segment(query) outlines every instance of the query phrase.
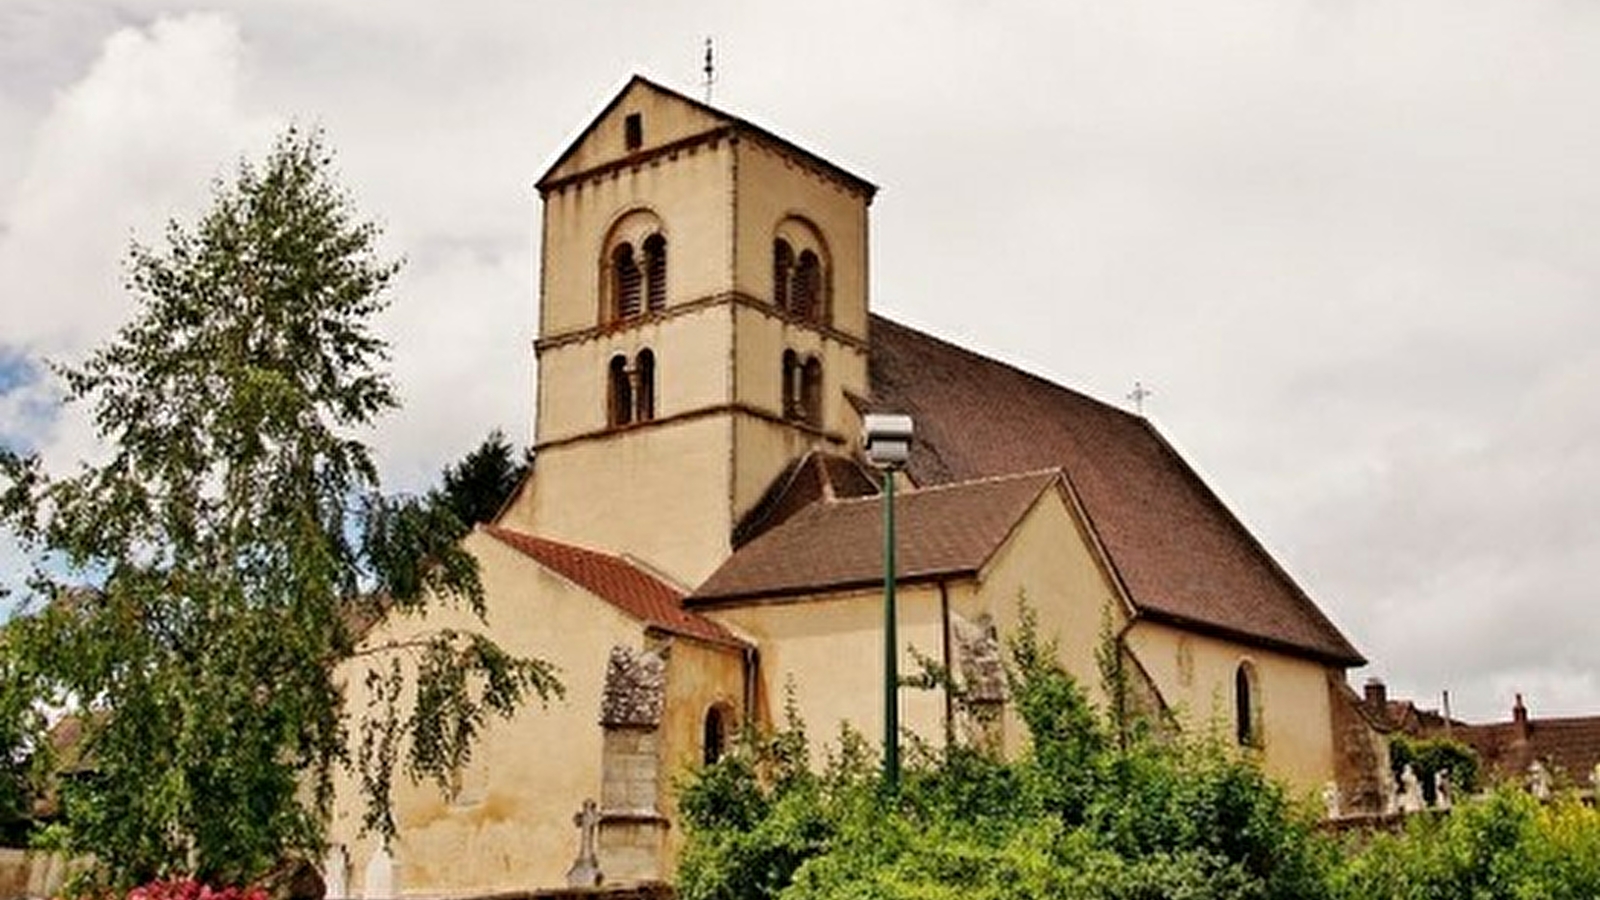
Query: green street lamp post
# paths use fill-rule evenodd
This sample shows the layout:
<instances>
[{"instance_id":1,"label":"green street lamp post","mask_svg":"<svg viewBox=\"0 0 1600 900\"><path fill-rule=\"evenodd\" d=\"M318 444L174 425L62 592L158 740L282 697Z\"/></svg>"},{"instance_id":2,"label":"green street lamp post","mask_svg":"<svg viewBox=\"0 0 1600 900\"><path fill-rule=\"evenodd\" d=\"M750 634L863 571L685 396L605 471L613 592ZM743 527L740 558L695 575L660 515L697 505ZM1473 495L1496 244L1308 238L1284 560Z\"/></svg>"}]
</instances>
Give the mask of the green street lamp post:
<instances>
[{"instance_id":1,"label":"green street lamp post","mask_svg":"<svg viewBox=\"0 0 1600 900\"><path fill-rule=\"evenodd\" d=\"M898 739L899 725L898 692L897 614L896 603L895 473L907 464L913 432L912 418L904 415L869 414L864 417L862 444L868 461L882 469L884 476L884 716L883 761L885 786L891 794L898 792L900 771Z\"/></svg>"}]
</instances>

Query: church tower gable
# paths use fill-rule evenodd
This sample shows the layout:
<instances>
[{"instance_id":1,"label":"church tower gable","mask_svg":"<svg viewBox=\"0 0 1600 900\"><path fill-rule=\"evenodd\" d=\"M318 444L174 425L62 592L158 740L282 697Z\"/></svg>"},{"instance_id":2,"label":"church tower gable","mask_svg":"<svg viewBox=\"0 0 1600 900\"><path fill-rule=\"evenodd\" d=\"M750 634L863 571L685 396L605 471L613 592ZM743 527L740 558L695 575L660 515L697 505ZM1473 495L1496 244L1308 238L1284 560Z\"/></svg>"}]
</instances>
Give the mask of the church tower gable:
<instances>
[{"instance_id":1,"label":"church tower gable","mask_svg":"<svg viewBox=\"0 0 1600 900\"><path fill-rule=\"evenodd\" d=\"M684 145L732 124L734 118L636 75L561 154L538 182L538 187L543 194L560 187L574 178L633 161L647 161L649 156L658 152L684 149Z\"/></svg>"}]
</instances>

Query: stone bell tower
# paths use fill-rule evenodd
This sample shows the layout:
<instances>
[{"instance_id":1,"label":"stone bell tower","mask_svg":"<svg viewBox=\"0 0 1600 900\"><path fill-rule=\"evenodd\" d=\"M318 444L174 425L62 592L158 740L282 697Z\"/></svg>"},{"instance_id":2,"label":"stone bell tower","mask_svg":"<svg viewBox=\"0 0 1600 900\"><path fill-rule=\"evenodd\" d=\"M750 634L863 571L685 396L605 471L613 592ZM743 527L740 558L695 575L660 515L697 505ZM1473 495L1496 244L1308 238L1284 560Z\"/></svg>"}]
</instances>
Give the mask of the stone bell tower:
<instances>
[{"instance_id":1,"label":"stone bell tower","mask_svg":"<svg viewBox=\"0 0 1600 900\"><path fill-rule=\"evenodd\" d=\"M847 395L865 396L867 384L867 216L873 185L763 129L637 76L630 80L537 183L543 202L535 474L504 518L507 524L558 540L631 556L687 586L698 584L730 553L732 528L790 462L817 445L845 449L859 422Z\"/></svg>"}]
</instances>

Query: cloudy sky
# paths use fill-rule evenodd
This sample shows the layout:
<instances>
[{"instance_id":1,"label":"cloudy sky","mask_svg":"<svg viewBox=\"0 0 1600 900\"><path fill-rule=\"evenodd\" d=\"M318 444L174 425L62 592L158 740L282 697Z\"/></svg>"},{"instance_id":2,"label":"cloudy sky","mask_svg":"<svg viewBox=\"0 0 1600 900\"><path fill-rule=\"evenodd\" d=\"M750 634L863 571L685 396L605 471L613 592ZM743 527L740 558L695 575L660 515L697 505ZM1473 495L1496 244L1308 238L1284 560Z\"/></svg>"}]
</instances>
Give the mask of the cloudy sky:
<instances>
[{"instance_id":1,"label":"cloudy sky","mask_svg":"<svg viewBox=\"0 0 1600 900\"><path fill-rule=\"evenodd\" d=\"M59 470L96 451L79 414L62 408L43 359L71 360L108 336L130 312L119 269L130 238L158 240L163 221L203 210L211 181L293 122L321 125L339 154L338 174L407 265L385 322L406 404L376 436L390 485L419 488L496 426L525 441L531 423L538 206L533 180L632 72L699 94L702 40L717 41L716 101L881 185L873 210L873 302L879 311L1122 405L1136 380L1153 388L1146 412L1366 654L1394 692L1435 704L1444 688L1466 718L1505 718L1517 690L1537 715L1600 713L1600 48L1600 5L1559 0L1097 0L750 3L277 0L0 0L0 442L40 452ZM0 540L0 567L17 567L16 548Z\"/></svg>"}]
</instances>

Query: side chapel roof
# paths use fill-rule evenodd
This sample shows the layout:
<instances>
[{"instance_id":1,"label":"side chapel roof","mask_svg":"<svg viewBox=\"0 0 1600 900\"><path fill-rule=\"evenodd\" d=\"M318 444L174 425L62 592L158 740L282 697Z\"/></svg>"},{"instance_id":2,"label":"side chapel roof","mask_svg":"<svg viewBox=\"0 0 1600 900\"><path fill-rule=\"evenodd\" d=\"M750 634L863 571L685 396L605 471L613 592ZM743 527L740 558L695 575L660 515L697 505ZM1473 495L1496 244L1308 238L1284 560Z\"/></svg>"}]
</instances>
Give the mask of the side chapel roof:
<instances>
[{"instance_id":1,"label":"side chapel roof","mask_svg":"<svg viewBox=\"0 0 1600 900\"><path fill-rule=\"evenodd\" d=\"M1058 467L1064 472L1130 601L1141 616L1248 640L1351 667L1366 663L1361 655L1146 419L876 315L870 321L870 408L909 413L917 428L908 472L918 485L950 484L1002 474Z\"/></svg>"},{"instance_id":2,"label":"side chapel roof","mask_svg":"<svg viewBox=\"0 0 1600 900\"><path fill-rule=\"evenodd\" d=\"M880 495L872 497L817 501L744 545L689 597L690 605L713 605L719 602L867 587L881 583L883 576L883 508ZM908 581L979 572L1042 493L1060 478L1057 471L1043 471L907 491L896 497L897 567L900 579Z\"/></svg>"},{"instance_id":3,"label":"side chapel roof","mask_svg":"<svg viewBox=\"0 0 1600 900\"><path fill-rule=\"evenodd\" d=\"M726 645L743 646L743 642L717 622L683 607L683 595L681 591L620 557L541 538L500 526L480 526L485 533L581 587L635 619L666 632Z\"/></svg>"}]
</instances>

